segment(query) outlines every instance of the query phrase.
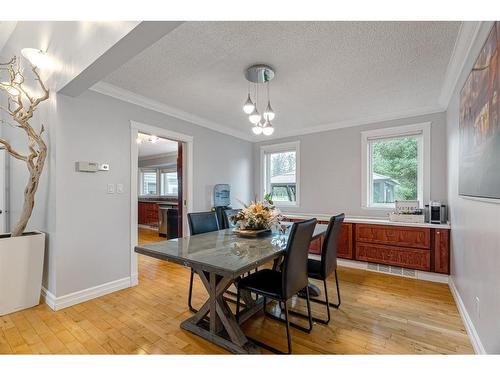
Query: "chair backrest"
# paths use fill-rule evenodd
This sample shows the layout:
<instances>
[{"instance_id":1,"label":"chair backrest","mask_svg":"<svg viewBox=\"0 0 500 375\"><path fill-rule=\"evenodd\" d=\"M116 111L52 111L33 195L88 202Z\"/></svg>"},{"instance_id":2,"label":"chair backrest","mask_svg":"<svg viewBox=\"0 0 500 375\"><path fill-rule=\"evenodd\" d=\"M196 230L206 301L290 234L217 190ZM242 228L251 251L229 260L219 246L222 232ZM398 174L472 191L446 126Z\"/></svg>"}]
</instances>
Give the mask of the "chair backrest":
<instances>
[{"instance_id":1,"label":"chair backrest","mask_svg":"<svg viewBox=\"0 0 500 375\"><path fill-rule=\"evenodd\" d=\"M294 223L291 227L282 269L282 281L283 295L288 299L308 285L308 273L307 268L309 247L317 220L315 219L308 220Z\"/></svg>"},{"instance_id":2,"label":"chair backrest","mask_svg":"<svg viewBox=\"0 0 500 375\"><path fill-rule=\"evenodd\" d=\"M323 243L321 258L321 276L326 278L329 275L336 269L337 265L337 250L339 239L341 227L345 217L344 213L331 217L328 226Z\"/></svg>"},{"instance_id":3,"label":"chair backrest","mask_svg":"<svg viewBox=\"0 0 500 375\"><path fill-rule=\"evenodd\" d=\"M195 235L219 230L219 225L216 214L216 213L211 211L209 212L188 213L187 216L191 235Z\"/></svg>"},{"instance_id":4,"label":"chair backrest","mask_svg":"<svg viewBox=\"0 0 500 375\"><path fill-rule=\"evenodd\" d=\"M223 229L236 227L235 226L231 221L231 217L235 215L240 211L242 211L239 209L225 209L224 212L223 219L224 217L224 227Z\"/></svg>"}]
</instances>

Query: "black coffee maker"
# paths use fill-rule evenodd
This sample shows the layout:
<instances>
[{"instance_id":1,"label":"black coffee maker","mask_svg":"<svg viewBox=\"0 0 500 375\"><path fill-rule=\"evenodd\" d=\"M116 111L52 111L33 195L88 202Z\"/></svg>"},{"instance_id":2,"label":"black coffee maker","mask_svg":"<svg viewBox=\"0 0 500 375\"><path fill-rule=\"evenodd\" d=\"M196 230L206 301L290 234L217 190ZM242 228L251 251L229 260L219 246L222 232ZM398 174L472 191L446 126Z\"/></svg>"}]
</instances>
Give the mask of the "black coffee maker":
<instances>
[{"instance_id":1,"label":"black coffee maker","mask_svg":"<svg viewBox=\"0 0 500 375\"><path fill-rule=\"evenodd\" d=\"M447 206L436 201L431 201L429 205L425 205L425 221L434 224L443 224L447 222Z\"/></svg>"}]
</instances>

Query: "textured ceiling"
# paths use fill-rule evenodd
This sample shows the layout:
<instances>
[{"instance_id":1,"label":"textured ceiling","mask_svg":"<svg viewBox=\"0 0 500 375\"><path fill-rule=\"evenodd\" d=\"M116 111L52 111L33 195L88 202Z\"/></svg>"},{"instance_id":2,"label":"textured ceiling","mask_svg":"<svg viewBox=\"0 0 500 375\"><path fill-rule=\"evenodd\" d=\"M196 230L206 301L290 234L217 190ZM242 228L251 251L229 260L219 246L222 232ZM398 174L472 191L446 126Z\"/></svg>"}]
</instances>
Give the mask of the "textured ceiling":
<instances>
[{"instance_id":1,"label":"textured ceiling","mask_svg":"<svg viewBox=\"0 0 500 375\"><path fill-rule=\"evenodd\" d=\"M271 85L271 100L277 115L274 121L276 137L338 123L354 123L368 119L382 118L399 114L411 114L439 109L438 99L461 22L186 22L107 77L106 82L227 127L250 133L250 125L241 108L246 97L247 83L243 75L245 68L253 63L268 63L276 69L276 76Z\"/></svg>"}]
</instances>

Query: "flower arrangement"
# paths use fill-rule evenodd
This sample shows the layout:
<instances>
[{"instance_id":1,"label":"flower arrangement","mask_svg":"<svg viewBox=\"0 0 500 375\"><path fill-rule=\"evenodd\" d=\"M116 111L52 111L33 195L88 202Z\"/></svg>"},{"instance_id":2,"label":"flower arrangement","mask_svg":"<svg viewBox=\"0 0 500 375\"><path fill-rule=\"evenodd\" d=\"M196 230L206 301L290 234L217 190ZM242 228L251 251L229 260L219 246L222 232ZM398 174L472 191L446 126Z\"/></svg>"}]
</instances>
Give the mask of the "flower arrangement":
<instances>
[{"instance_id":1,"label":"flower arrangement","mask_svg":"<svg viewBox=\"0 0 500 375\"><path fill-rule=\"evenodd\" d=\"M266 194L262 202L255 201L248 205L244 205L244 208L239 212L231 217L231 221L241 229L248 230L270 230L273 225L277 224L282 217L279 209L275 207L271 199L270 194Z\"/></svg>"}]
</instances>

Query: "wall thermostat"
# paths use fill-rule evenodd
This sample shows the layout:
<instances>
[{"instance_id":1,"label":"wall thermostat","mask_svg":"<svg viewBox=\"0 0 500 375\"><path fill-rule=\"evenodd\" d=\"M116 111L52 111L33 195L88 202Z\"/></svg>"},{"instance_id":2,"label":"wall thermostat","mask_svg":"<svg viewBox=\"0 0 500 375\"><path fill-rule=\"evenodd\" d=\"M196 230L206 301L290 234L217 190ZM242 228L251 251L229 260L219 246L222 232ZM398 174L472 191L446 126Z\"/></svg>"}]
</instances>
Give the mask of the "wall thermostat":
<instances>
[{"instance_id":1,"label":"wall thermostat","mask_svg":"<svg viewBox=\"0 0 500 375\"><path fill-rule=\"evenodd\" d=\"M75 164L75 168L77 172L90 172L105 171L109 171L109 164L93 162L83 161L77 161Z\"/></svg>"}]
</instances>

